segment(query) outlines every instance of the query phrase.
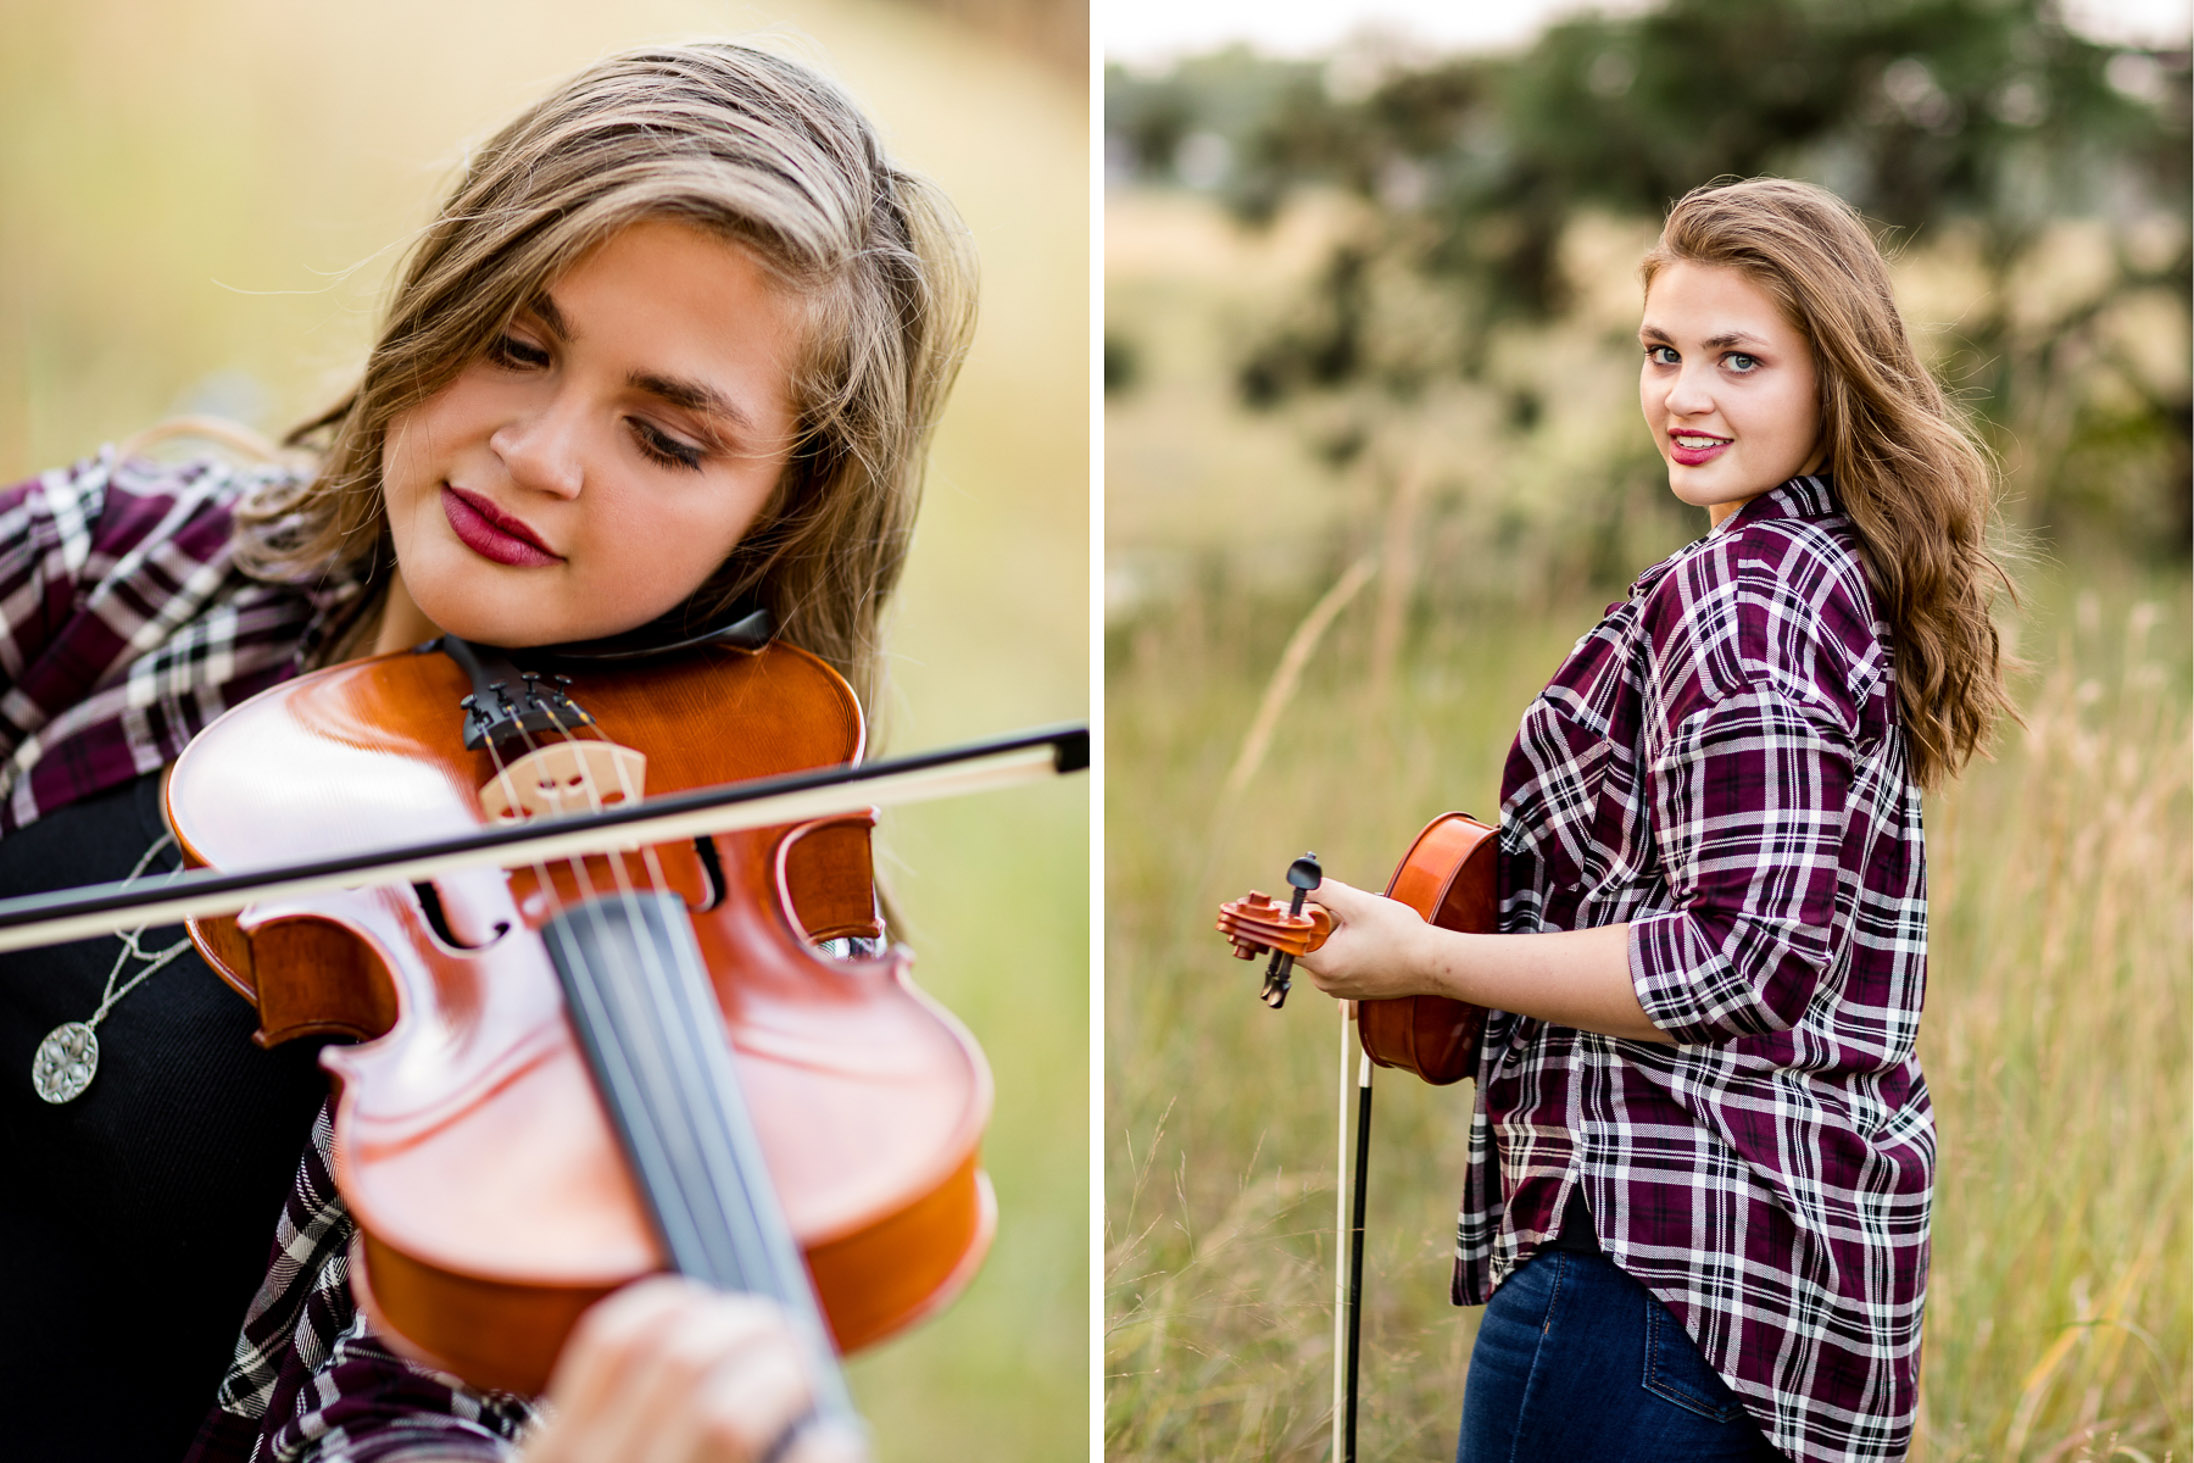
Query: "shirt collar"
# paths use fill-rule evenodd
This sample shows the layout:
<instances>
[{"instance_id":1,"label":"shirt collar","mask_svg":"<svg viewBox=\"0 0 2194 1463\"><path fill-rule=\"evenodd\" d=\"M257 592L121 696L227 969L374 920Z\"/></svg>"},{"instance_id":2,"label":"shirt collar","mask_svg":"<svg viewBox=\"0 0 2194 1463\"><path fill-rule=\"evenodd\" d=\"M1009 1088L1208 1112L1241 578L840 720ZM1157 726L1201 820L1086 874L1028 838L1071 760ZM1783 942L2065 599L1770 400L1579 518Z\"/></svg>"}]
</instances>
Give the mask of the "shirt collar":
<instances>
[{"instance_id":1,"label":"shirt collar","mask_svg":"<svg viewBox=\"0 0 2194 1463\"><path fill-rule=\"evenodd\" d=\"M1839 511L1829 476L1824 474L1793 477L1780 486L1748 501L1711 530L1708 537L1730 530L1734 525L1776 519L1815 519L1833 516Z\"/></svg>"},{"instance_id":2,"label":"shirt collar","mask_svg":"<svg viewBox=\"0 0 2194 1463\"><path fill-rule=\"evenodd\" d=\"M1748 501L1700 538L1644 571L1631 586L1632 599L1640 599L1672 568L1737 526L1780 519L1819 519L1838 515L1840 511L1828 473L1794 477L1772 490Z\"/></svg>"}]
</instances>

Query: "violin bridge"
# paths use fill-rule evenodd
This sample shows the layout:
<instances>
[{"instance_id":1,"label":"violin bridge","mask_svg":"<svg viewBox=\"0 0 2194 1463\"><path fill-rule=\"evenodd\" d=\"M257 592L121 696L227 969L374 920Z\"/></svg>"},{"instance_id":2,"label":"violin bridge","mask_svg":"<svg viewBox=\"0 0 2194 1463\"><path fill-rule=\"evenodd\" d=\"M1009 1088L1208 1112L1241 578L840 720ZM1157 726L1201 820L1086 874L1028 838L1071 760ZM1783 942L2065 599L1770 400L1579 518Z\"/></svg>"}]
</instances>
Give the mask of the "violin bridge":
<instances>
[{"instance_id":1,"label":"violin bridge","mask_svg":"<svg viewBox=\"0 0 2194 1463\"><path fill-rule=\"evenodd\" d=\"M513 823L546 816L594 811L643 796L647 756L641 751L608 741L576 740L549 743L511 762L478 788L483 811L492 823Z\"/></svg>"}]
</instances>

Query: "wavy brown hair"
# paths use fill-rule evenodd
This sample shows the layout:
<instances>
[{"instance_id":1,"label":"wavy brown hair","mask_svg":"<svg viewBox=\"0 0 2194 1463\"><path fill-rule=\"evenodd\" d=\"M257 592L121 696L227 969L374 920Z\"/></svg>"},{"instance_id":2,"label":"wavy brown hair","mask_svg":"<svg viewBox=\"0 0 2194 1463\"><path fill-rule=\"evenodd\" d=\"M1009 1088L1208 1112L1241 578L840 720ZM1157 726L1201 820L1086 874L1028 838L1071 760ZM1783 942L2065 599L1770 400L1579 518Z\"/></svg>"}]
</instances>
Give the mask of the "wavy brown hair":
<instances>
[{"instance_id":1,"label":"wavy brown hair","mask_svg":"<svg viewBox=\"0 0 2194 1463\"><path fill-rule=\"evenodd\" d=\"M371 632L393 560L380 480L388 424L444 387L564 272L617 232L641 220L679 220L748 250L803 306L804 344L791 391L799 437L775 492L726 562L674 616L687 628L703 628L738 603L758 603L774 613L781 636L832 663L874 705L881 611L904 566L931 432L973 332L974 266L964 227L938 191L887 159L872 127L843 92L801 64L733 43L648 48L607 58L564 83L478 149L439 214L412 246L358 386L287 440L321 452L318 475L244 504L238 515L237 561L249 574L289 582L349 574L368 580L364 609L330 654L356 652Z\"/></svg>"},{"instance_id":2,"label":"wavy brown hair","mask_svg":"<svg viewBox=\"0 0 2194 1463\"><path fill-rule=\"evenodd\" d=\"M1990 613L1997 593L2013 586L1987 544L1996 517L1993 461L1916 354L1895 302L1882 252L1857 210L1825 189L1788 179L1758 178L1695 188L1676 203L1641 269L1648 289L1661 268L1677 261L1734 268L1768 292L1811 345L1819 383L1826 459L1837 495L1856 532L1871 587L1888 627L1912 779L1923 788L1936 787L1982 749L1999 715L2016 715L2005 687L2007 660Z\"/></svg>"}]
</instances>

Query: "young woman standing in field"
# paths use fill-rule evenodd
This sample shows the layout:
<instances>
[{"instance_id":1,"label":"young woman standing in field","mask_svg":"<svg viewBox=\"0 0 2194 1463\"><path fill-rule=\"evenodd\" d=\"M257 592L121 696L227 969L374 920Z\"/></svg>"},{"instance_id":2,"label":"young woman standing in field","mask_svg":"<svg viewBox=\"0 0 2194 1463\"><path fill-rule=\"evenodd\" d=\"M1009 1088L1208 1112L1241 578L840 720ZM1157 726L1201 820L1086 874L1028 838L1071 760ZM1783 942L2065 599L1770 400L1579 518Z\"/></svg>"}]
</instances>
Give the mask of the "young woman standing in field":
<instances>
[{"instance_id":1,"label":"young woman standing in field","mask_svg":"<svg viewBox=\"0 0 2194 1463\"><path fill-rule=\"evenodd\" d=\"M109 450L0 497L0 671L6 682L0 888L10 895L153 872L175 861L159 817L159 772L223 709L296 672L449 634L505 648L589 641L637 630L691 634L758 607L868 699L876 681L880 607L901 573L930 435L972 329L973 268L950 205L884 156L871 126L837 89L797 63L735 45L694 45L612 56L565 84L486 143L411 254L357 388L292 440L317 454L311 471L161 464ZM177 1458L276 1458L825 1459L860 1453L841 1433L799 1426L810 1390L800 1353L776 1308L665 1279L633 1286L595 1307L563 1354L544 1421L517 1444L532 1406L402 1361L359 1318L347 1280L350 1221L333 1186L324 1082L306 1049L253 1050L253 1015L170 929L13 955L0 962L0 1041L11 1080L0 1125L0 1353L11 1453L54 1459ZM96 1057L65 1039L70 1023L95 1027Z\"/></svg>"},{"instance_id":2,"label":"young woman standing in field","mask_svg":"<svg viewBox=\"0 0 2194 1463\"><path fill-rule=\"evenodd\" d=\"M1645 265L1640 402L1678 498L1708 511L1709 534L1647 571L1579 644L1526 714L1503 775L1497 935L1436 930L1404 906L1329 880L1316 894L1338 928L1302 965L1328 994L1355 999L1438 993L1487 1007L1454 1284L1457 1303L1486 1305L1466 1383L1459 1460L1901 1459L1915 1418L1934 1150L1929 1100L1915 1054L1928 938L1920 792L1959 770L2009 706L1989 604L2004 577L1983 546L1993 498L1990 466L1914 353L1874 240L1850 206L1808 184L1763 179L1698 189L1677 203Z\"/></svg>"}]
</instances>

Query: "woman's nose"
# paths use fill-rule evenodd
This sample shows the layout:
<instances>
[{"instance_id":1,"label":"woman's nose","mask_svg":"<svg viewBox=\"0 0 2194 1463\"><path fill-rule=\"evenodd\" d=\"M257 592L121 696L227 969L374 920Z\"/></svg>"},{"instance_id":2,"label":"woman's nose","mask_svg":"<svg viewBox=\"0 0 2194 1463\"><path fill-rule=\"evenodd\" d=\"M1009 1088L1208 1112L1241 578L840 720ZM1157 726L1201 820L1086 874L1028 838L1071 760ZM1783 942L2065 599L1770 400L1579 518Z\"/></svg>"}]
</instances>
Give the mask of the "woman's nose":
<instances>
[{"instance_id":1,"label":"woman's nose","mask_svg":"<svg viewBox=\"0 0 2194 1463\"><path fill-rule=\"evenodd\" d=\"M584 481L583 424L578 411L555 399L536 410L509 420L491 434L489 444L507 470L515 486L567 498L578 496Z\"/></svg>"},{"instance_id":2,"label":"woman's nose","mask_svg":"<svg viewBox=\"0 0 2194 1463\"><path fill-rule=\"evenodd\" d=\"M1674 416L1695 416L1708 414L1715 408L1709 382L1702 373L1694 371L1688 361L1677 373L1670 385L1666 401L1666 409Z\"/></svg>"}]
</instances>

